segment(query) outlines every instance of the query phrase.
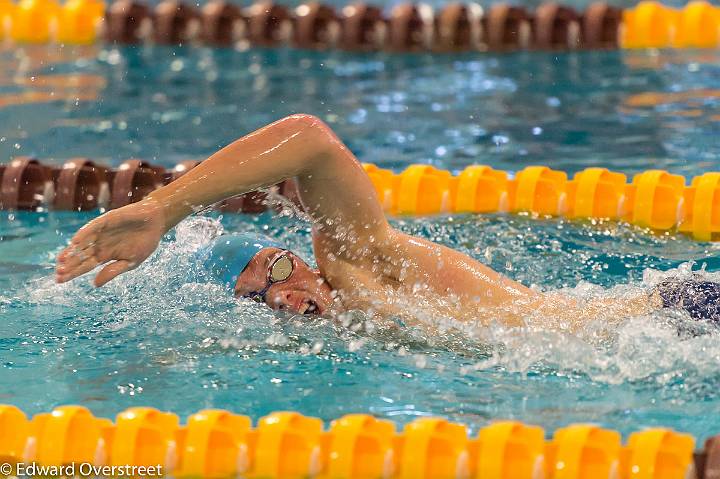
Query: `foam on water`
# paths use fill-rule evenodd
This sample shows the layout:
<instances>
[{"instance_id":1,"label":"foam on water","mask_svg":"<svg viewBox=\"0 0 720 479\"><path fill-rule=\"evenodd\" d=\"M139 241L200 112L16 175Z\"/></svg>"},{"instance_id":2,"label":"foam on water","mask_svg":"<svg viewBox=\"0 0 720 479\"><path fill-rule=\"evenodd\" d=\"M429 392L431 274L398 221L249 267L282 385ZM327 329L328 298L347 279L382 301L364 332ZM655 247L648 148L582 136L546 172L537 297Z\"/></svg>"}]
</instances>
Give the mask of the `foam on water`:
<instances>
[{"instance_id":1,"label":"foam on water","mask_svg":"<svg viewBox=\"0 0 720 479\"><path fill-rule=\"evenodd\" d=\"M252 301L234 298L216 284L194 280L191 271L199 269L192 253L224 230L262 230L283 240L307 259L311 258L308 224L289 215L219 219L200 217L185 220L146 263L97 290L91 287L87 276L64 285L55 285L49 270L53 256L81 221L50 234L44 226L57 220L50 214L36 231L27 214L15 225L4 221L4 229L16 232L17 240L0 243L6 251L14 243L54 245L35 259L43 269L30 271L27 282L13 283L2 296L0 308L7 329L0 354L4 367L0 373L11 401L28 408L47 409L58 403L81 402L110 415L126 405L149 404L183 412L211 405L258 414L274 409L296 408L328 419L346 411L367 411L405 421L418 414L440 414L478 426L490 418L515 417L553 428L573 420L593 420L627 431L640 425L665 424L706 436L719 425L677 415L679 408L700 408L720 402L720 345L715 327L690 321L683 313L666 310L621 321L600 317L574 334L544 327L558 318L536 318L525 328L484 327L429 313L437 310L431 299L404 303L420 321L417 326L401 326L395 321L381 321L362 312L317 319L276 314ZM462 250L535 288L558 291L579 301L637 296L650 290L662 277L689 275L694 264L684 260L707 247L673 236L656 237L629 226L614 224L577 224L504 216L486 217L456 216L430 219L402 219L394 224L405 232L416 233ZM21 371L46 378L49 387L23 385ZM623 251L606 252L608 238L625 237ZM718 272L696 271L711 260L695 263L695 273L709 280L720 280ZM648 255L653 249L676 252L674 260Z\"/></svg>"},{"instance_id":2,"label":"foam on water","mask_svg":"<svg viewBox=\"0 0 720 479\"><path fill-rule=\"evenodd\" d=\"M608 312L571 335L560 318L535 315L526 328L480 327L440 313L444 300L397 298L420 320L415 327L354 311L335 320L277 316L263 306L229 296L216 285L192 280L192 252L222 229L262 231L281 240L308 260L311 256L308 225L289 214L190 220L180 225L147 263L96 291L85 277L60 287L52 282L54 255L94 213L0 214L0 402L11 402L32 413L79 402L108 417L129 406L149 405L186 414L205 407L222 407L257 417L272 410L293 409L328 420L348 412L368 412L405 422L418 415L438 414L478 427L495 418L516 418L552 429L574 421L593 421L628 432L644 426L671 426L703 437L719 431L720 350L716 331L668 310L620 321ZM690 177L718 166L717 52L600 52L491 55L358 55L336 52L146 48L58 50L44 46L0 53L0 88L0 155L34 155L55 165L77 155L115 166L128 157L142 157L169 168L180 160L202 158L239 136L289 113L310 112L325 119L360 159L398 170L417 161L456 171L477 161L510 171L532 164L548 164L571 173L589 166L604 166L630 174L656 166ZM589 304L605 298L630 298L647 293L664 274L688 275L689 268L702 269L701 278L718 279L718 245L697 243L673 234L658 235L615 222L571 222L502 215L460 216L392 220L399 229L454 247L532 288L559 293ZM87 90L78 102L78 84Z\"/></svg>"}]
</instances>

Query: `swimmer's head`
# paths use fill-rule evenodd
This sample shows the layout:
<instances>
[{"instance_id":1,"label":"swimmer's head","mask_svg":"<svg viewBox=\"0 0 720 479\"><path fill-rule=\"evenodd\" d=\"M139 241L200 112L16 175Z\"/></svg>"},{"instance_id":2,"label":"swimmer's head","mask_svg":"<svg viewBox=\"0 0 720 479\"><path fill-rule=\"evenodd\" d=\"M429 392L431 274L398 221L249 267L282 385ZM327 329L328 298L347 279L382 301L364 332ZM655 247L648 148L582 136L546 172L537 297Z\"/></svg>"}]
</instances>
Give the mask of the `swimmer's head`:
<instances>
[{"instance_id":1,"label":"swimmer's head","mask_svg":"<svg viewBox=\"0 0 720 479\"><path fill-rule=\"evenodd\" d=\"M242 234L222 235L215 238L207 250L205 264L208 271L212 276L233 290L236 296L253 298L258 301L263 301L275 310L285 310L298 314L323 314L331 305L333 301L330 288L319 273L311 268L299 257L274 240L263 235L246 233Z\"/></svg>"}]
</instances>

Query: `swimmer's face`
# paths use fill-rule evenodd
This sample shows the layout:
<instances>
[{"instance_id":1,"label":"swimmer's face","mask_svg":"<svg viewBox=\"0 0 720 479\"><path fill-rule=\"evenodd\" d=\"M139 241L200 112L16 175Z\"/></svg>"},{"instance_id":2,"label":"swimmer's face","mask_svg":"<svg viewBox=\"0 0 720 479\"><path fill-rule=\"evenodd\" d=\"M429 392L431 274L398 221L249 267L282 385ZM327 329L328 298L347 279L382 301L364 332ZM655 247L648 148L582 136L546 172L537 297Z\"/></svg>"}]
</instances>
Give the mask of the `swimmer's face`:
<instances>
[{"instance_id":1,"label":"swimmer's face","mask_svg":"<svg viewBox=\"0 0 720 479\"><path fill-rule=\"evenodd\" d=\"M261 250L256 254L238 278L234 291L237 297L255 296L267 288L264 298L265 302L274 310L280 310L289 311L296 314L322 314L329 309L333 301L332 290L318 272L312 269L302 260L291 252L272 247L268 247Z\"/></svg>"}]
</instances>

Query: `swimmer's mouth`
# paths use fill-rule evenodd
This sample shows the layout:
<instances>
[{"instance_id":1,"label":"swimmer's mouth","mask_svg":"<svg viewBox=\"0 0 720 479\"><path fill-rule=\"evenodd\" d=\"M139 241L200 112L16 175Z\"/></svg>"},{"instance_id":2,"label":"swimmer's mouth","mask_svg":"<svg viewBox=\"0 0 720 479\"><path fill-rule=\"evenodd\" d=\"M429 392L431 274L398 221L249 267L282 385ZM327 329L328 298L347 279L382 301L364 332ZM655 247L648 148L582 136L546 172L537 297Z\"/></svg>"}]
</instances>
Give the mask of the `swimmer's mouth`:
<instances>
[{"instance_id":1,"label":"swimmer's mouth","mask_svg":"<svg viewBox=\"0 0 720 479\"><path fill-rule=\"evenodd\" d=\"M316 302L310 299L306 299L294 304L287 304L280 302L274 303L266 302L273 310L289 312L289 313L303 315L316 315L323 314L324 309Z\"/></svg>"},{"instance_id":2,"label":"swimmer's mouth","mask_svg":"<svg viewBox=\"0 0 720 479\"><path fill-rule=\"evenodd\" d=\"M298 312L299 314L306 315L320 314L321 312L319 306L315 302L311 300L307 300L300 305Z\"/></svg>"}]
</instances>

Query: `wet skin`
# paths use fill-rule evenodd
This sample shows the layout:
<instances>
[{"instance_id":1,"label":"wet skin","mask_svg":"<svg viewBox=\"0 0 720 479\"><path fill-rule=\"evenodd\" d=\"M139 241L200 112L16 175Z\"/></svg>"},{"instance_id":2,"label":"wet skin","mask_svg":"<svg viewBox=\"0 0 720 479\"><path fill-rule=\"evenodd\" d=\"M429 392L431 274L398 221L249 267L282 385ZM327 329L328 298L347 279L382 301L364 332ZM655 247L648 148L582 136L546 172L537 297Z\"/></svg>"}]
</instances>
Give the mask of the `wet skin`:
<instances>
[{"instance_id":1,"label":"wet skin","mask_svg":"<svg viewBox=\"0 0 720 479\"><path fill-rule=\"evenodd\" d=\"M498 323L509 326L524 326L530 316L559 318L561 330L573 330L603 314L608 321L648 312L653 307L647 297L618 301L601 300L590 307L556 294L544 294L526 287L496 272L469 256L421 238L410 236L392 228L386 219L372 183L357 159L324 122L310 115L293 115L271 124L233 142L172 183L155 191L141 201L104 214L81 228L57 258L57 282L66 282L103 264L95 279L95 285L100 286L122 273L136 267L154 251L163 235L183 219L201 209L230 197L273 185L291 177L297 177L302 204L313 225L313 247L320 274L299 266L296 276L284 285L272 285L267 296L272 308L287 308L297 312L313 304L322 312L330 302L333 310L354 309L370 310L383 315L405 315L424 298L437 307L439 315L484 324ZM236 293L254 289L263 277L261 257L236 288ZM333 303L328 300L330 287L336 292Z\"/></svg>"},{"instance_id":2,"label":"wet skin","mask_svg":"<svg viewBox=\"0 0 720 479\"><path fill-rule=\"evenodd\" d=\"M334 299L332 289L322 277L318 271L312 269L301 259L292 253L273 247L263 249L257 253L238 277L234 290L235 295L239 297L245 297L263 290L269 283L269 268L278 255L287 254L293 262L293 271L288 279L270 284L264 298L265 302L274 310L289 311L296 314L324 314L331 308Z\"/></svg>"}]
</instances>

